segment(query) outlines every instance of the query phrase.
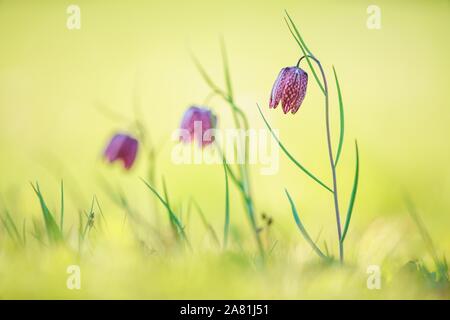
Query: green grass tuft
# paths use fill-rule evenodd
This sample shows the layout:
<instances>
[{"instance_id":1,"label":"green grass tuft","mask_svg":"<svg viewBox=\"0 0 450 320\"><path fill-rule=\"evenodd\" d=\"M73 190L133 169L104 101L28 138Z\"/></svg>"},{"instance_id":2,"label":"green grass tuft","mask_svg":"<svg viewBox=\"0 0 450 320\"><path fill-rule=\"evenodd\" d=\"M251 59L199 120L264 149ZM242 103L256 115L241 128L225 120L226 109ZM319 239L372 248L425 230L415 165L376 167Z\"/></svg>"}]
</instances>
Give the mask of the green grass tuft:
<instances>
[{"instance_id":1,"label":"green grass tuft","mask_svg":"<svg viewBox=\"0 0 450 320\"><path fill-rule=\"evenodd\" d=\"M38 197L46 229L47 236L50 243L61 243L63 240L63 235L52 213L49 209L40 190L38 182L37 181L35 185L31 184L32 187L35 192L37 197Z\"/></svg>"}]
</instances>

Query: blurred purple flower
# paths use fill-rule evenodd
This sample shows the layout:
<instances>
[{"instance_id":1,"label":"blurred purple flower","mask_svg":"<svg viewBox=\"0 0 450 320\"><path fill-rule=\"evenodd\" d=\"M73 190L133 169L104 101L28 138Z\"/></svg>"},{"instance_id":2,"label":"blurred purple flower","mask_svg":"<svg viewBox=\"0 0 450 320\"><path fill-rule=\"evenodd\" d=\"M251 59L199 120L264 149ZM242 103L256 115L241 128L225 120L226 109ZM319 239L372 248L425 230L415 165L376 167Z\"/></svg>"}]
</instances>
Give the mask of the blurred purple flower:
<instances>
[{"instance_id":1,"label":"blurred purple flower","mask_svg":"<svg viewBox=\"0 0 450 320\"><path fill-rule=\"evenodd\" d=\"M281 101L283 111L286 115L289 111L293 114L297 112L303 101L306 93L308 78L308 76L306 72L300 68L296 67L286 67L281 70L273 86L269 104L270 108L276 108Z\"/></svg>"},{"instance_id":2,"label":"blurred purple flower","mask_svg":"<svg viewBox=\"0 0 450 320\"><path fill-rule=\"evenodd\" d=\"M216 116L212 112L212 111L205 107L195 106L191 106L186 110L184 114L180 125L180 129L184 131L180 136L180 141L184 143L189 143L195 139L201 148L214 142L214 136L206 137L205 134L208 130L216 129L217 120Z\"/></svg>"},{"instance_id":3,"label":"blurred purple flower","mask_svg":"<svg viewBox=\"0 0 450 320\"><path fill-rule=\"evenodd\" d=\"M117 160L121 160L125 169L129 170L132 166L135 160L138 148L138 141L134 138L126 134L119 133L114 135L106 148L104 152L104 156L108 162L112 163Z\"/></svg>"}]
</instances>

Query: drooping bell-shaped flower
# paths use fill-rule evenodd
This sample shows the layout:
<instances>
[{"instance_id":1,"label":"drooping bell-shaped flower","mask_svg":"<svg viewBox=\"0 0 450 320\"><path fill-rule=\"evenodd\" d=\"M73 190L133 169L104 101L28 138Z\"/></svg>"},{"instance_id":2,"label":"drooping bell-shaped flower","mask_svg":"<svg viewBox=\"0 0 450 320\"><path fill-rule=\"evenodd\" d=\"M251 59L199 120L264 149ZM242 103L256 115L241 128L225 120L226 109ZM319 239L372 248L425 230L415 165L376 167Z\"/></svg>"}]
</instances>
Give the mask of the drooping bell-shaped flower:
<instances>
[{"instance_id":1,"label":"drooping bell-shaped flower","mask_svg":"<svg viewBox=\"0 0 450 320\"><path fill-rule=\"evenodd\" d=\"M104 152L104 156L107 161L111 163L117 160L121 160L125 169L129 170L132 166L136 158L137 153L138 149L138 140L127 134L119 133L113 136L106 148Z\"/></svg>"},{"instance_id":2,"label":"drooping bell-shaped flower","mask_svg":"<svg viewBox=\"0 0 450 320\"><path fill-rule=\"evenodd\" d=\"M270 108L276 108L281 101L283 111L286 115L289 111L293 114L297 112L303 102L306 92L308 80L308 76L306 72L298 67L294 66L292 67L286 67L281 70L273 86L269 104Z\"/></svg>"},{"instance_id":3,"label":"drooping bell-shaped flower","mask_svg":"<svg viewBox=\"0 0 450 320\"><path fill-rule=\"evenodd\" d=\"M212 112L211 110L205 107L197 106L191 106L186 110L184 114L180 125L180 129L182 130L180 137L180 141L184 143L190 143L195 139L200 147L204 147L214 142L214 136L212 135L210 130L216 129L217 120L216 116Z\"/></svg>"}]
</instances>

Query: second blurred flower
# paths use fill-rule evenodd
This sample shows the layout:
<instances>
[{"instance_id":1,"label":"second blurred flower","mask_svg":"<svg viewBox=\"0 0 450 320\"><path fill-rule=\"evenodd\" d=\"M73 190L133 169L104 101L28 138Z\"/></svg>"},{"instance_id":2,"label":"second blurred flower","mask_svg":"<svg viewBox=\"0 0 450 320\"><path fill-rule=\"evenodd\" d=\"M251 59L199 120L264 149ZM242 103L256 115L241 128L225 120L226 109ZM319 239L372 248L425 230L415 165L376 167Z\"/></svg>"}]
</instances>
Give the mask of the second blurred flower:
<instances>
[{"instance_id":1,"label":"second blurred flower","mask_svg":"<svg viewBox=\"0 0 450 320\"><path fill-rule=\"evenodd\" d=\"M184 143L189 143L195 140L200 147L204 147L214 142L214 137L210 131L216 128L217 120L216 116L212 112L211 110L205 107L197 106L190 106L185 112L181 121L180 128L183 132L180 136L180 141Z\"/></svg>"},{"instance_id":2,"label":"second blurred flower","mask_svg":"<svg viewBox=\"0 0 450 320\"><path fill-rule=\"evenodd\" d=\"M117 160L121 160L125 169L130 169L135 161L138 149L138 141L134 138L127 134L119 133L113 136L109 143L104 152L104 156L107 161L111 163Z\"/></svg>"}]
</instances>

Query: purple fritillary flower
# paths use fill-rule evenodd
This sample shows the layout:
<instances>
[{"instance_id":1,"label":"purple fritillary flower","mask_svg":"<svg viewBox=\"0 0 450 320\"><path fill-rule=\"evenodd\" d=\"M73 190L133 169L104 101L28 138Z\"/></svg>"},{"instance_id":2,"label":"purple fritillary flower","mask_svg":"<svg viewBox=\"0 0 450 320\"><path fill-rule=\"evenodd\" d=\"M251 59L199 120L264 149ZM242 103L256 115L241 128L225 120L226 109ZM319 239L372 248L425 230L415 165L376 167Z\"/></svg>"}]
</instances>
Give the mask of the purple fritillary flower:
<instances>
[{"instance_id":1,"label":"purple fritillary flower","mask_svg":"<svg viewBox=\"0 0 450 320\"><path fill-rule=\"evenodd\" d=\"M182 134L180 137L180 141L184 143L190 143L195 139L200 147L204 147L214 142L214 135L209 138L205 139L204 135L208 130L216 128L217 120L216 116L212 112L212 111L205 107L195 106L190 106L185 112L182 119L180 126L180 130L186 130L188 134L186 135Z\"/></svg>"},{"instance_id":2,"label":"purple fritillary flower","mask_svg":"<svg viewBox=\"0 0 450 320\"><path fill-rule=\"evenodd\" d=\"M125 169L128 170L132 167L136 157L138 148L138 141L134 138L127 134L118 133L114 135L106 148L104 152L104 156L108 162L112 163L117 160L121 160Z\"/></svg>"},{"instance_id":3,"label":"purple fritillary flower","mask_svg":"<svg viewBox=\"0 0 450 320\"><path fill-rule=\"evenodd\" d=\"M296 67L286 67L281 70L273 86L270 99L269 108L276 108L281 101L283 111L286 115L290 111L293 115L297 112L301 105L306 94L308 76L306 72L300 68Z\"/></svg>"}]
</instances>

